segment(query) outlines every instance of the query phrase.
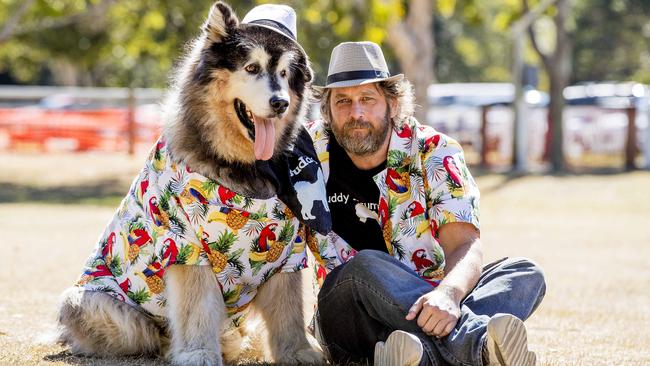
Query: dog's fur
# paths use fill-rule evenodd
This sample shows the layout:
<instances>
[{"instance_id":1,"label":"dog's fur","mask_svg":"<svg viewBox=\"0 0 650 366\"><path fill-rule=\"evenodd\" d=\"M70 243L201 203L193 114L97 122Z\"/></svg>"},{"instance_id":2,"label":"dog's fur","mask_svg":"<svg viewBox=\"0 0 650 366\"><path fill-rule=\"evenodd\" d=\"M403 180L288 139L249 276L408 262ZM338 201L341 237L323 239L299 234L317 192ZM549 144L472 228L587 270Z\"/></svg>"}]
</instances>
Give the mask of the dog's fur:
<instances>
[{"instance_id":1,"label":"dog's fur","mask_svg":"<svg viewBox=\"0 0 650 366\"><path fill-rule=\"evenodd\" d=\"M250 197L265 198L275 195L274 185L257 175L251 130L238 115L235 100L241 101L249 113L266 118L275 117L276 139L273 159L277 157L293 139L305 113L312 73L306 55L302 49L284 36L263 28L240 23L228 5L217 1L213 6L199 36L181 65L165 107L164 138L174 157L186 163L197 173L216 179L225 186ZM225 304L214 274L209 266L171 265L164 276L168 315L165 323L101 292L84 292L80 287L72 287L64 293L59 313L62 342L69 345L73 353L106 356L150 354L167 354L173 363L185 365L222 365L222 352L227 361L237 361L246 335L237 331L227 339L222 337L222 329L226 319ZM277 273L260 288L252 304L266 324L269 339L264 350L267 360L280 363L322 363L323 355L310 344L305 333L302 297L301 273ZM269 102L273 96L290 100L287 111L274 110ZM258 75L252 75L244 68L255 62L262 68Z\"/></svg>"}]
</instances>

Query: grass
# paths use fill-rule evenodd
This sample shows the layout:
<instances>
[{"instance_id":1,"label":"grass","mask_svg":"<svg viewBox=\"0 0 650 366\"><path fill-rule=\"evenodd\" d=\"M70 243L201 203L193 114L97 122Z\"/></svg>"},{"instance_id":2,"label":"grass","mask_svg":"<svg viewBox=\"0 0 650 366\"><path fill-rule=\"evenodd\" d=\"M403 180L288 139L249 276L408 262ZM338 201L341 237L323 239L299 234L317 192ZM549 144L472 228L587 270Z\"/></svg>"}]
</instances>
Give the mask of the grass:
<instances>
[{"instance_id":1,"label":"grass","mask_svg":"<svg viewBox=\"0 0 650 366\"><path fill-rule=\"evenodd\" d=\"M526 256L538 262L545 270L548 286L547 295L537 312L527 322L531 348L537 352L540 365L650 365L650 284L650 171L613 174L530 176L483 174L477 178L482 193L481 206L482 239L486 248L486 261L504 256ZM42 335L53 329L57 298L63 289L73 282L95 242L139 168L143 158L102 155L56 155L52 156L0 155L0 233L4 250L0 258L0 365L162 365L165 361L153 359L98 359L73 356L63 348L43 341Z\"/></svg>"}]
</instances>

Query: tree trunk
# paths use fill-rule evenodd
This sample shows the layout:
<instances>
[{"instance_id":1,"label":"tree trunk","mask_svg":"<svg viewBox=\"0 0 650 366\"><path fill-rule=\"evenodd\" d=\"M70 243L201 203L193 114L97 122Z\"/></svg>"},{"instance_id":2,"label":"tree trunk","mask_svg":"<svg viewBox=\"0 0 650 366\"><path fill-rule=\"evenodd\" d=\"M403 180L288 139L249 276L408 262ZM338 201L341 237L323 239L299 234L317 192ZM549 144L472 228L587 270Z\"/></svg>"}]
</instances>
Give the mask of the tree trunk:
<instances>
[{"instance_id":1,"label":"tree trunk","mask_svg":"<svg viewBox=\"0 0 650 366\"><path fill-rule=\"evenodd\" d=\"M427 89L430 84L435 81L434 72L434 58L435 48L433 34L433 0L412 0L409 5L409 10L406 19L394 25L389 29L387 40L393 49L405 76L413 85L417 106L415 116L420 122L426 123L426 113L428 108Z\"/></svg>"},{"instance_id":2,"label":"tree trunk","mask_svg":"<svg viewBox=\"0 0 650 366\"><path fill-rule=\"evenodd\" d=\"M571 62L573 42L567 28L567 20L571 11L571 0L558 0L556 4L557 12L554 18L556 33L555 49L552 54L546 55L541 51L531 26L527 29L533 47L539 55L542 61L550 83L548 115L550 144L550 150L548 154L553 171L557 172L565 170L563 138L563 113L564 103L563 90L568 84L571 72ZM524 10L528 12L528 2L523 0Z\"/></svg>"},{"instance_id":3,"label":"tree trunk","mask_svg":"<svg viewBox=\"0 0 650 366\"><path fill-rule=\"evenodd\" d=\"M549 111L551 118L552 130L551 141L551 163L553 170L557 172L565 170L563 134L563 113L564 103L563 90L568 84L571 71L571 42L567 29L567 19L571 10L571 5L570 0L558 0L557 5L558 11L555 17L556 33L556 48L552 58L553 62L550 63L550 67L547 71L550 79L550 93L551 103L549 106Z\"/></svg>"}]
</instances>

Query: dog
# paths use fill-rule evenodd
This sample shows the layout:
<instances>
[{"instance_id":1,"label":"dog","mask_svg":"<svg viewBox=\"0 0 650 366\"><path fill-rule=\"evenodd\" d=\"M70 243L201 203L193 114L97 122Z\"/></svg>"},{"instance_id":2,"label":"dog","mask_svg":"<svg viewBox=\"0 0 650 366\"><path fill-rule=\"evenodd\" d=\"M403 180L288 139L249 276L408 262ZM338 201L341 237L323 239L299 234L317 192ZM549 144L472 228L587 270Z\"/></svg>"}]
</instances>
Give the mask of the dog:
<instances>
[{"instance_id":1,"label":"dog","mask_svg":"<svg viewBox=\"0 0 650 366\"><path fill-rule=\"evenodd\" d=\"M163 109L165 126L145 165L102 235L78 282L63 293L59 310L60 340L76 354L103 356L163 354L175 365L217 365L237 361L246 338L245 327L257 313L265 324L268 341L261 346L266 361L284 364L317 364L325 361L321 352L305 331L300 268L305 266L305 226L279 198L277 182L260 172L259 162L279 160L296 140L303 123L313 75L307 55L299 45L280 33L255 25L241 22L227 4L217 1L180 66ZM301 181L296 186L312 184L308 214L301 210L301 216L315 217L311 213L314 201L326 202L324 186Z\"/></svg>"}]
</instances>

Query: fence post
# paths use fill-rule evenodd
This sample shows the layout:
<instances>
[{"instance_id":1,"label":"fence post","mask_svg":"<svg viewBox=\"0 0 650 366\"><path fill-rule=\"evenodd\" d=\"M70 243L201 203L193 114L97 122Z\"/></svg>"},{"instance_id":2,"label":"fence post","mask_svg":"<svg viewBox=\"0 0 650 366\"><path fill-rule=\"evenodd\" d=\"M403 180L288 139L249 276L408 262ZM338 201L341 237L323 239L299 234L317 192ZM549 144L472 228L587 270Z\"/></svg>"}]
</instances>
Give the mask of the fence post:
<instances>
[{"instance_id":1,"label":"fence post","mask_svg":"<svg viewBox=\"0 0 650 366\"><path fill-rule=\"evenodd\" d=\"M481 105L481 122L480 133L481 143L480 160L480 164L481 168L487 168L489 164L487 159L488 149L487 126L487 118L489 107L489 105Z\"/></svg>"},{"instance_id":2,"label":"fence post","mask_svg":"<svg viewBox=\"0 0 650 366\"><path fill-rule=\"evenodd\" d=\"M128 108L127 115L127 132L128 150L128 154L132 157L135 153L135 99L134 90L133 86L128 88L127 107Z\"/></svg>"},{"instance_id":3,"label":"fence post","mask_svg":"<svg viewBox=\"0 0 650 366\"><path fill-rule=\"evenodd\" d=\"M631 105L626 108L626 112L628 121L627 138L625 148L625 170L632 170L636 169L635 160L637 153L637 130L635 121L636 119L636 108L633 101L631 99L630 104Z\"/></svg>"}]
</instances>

